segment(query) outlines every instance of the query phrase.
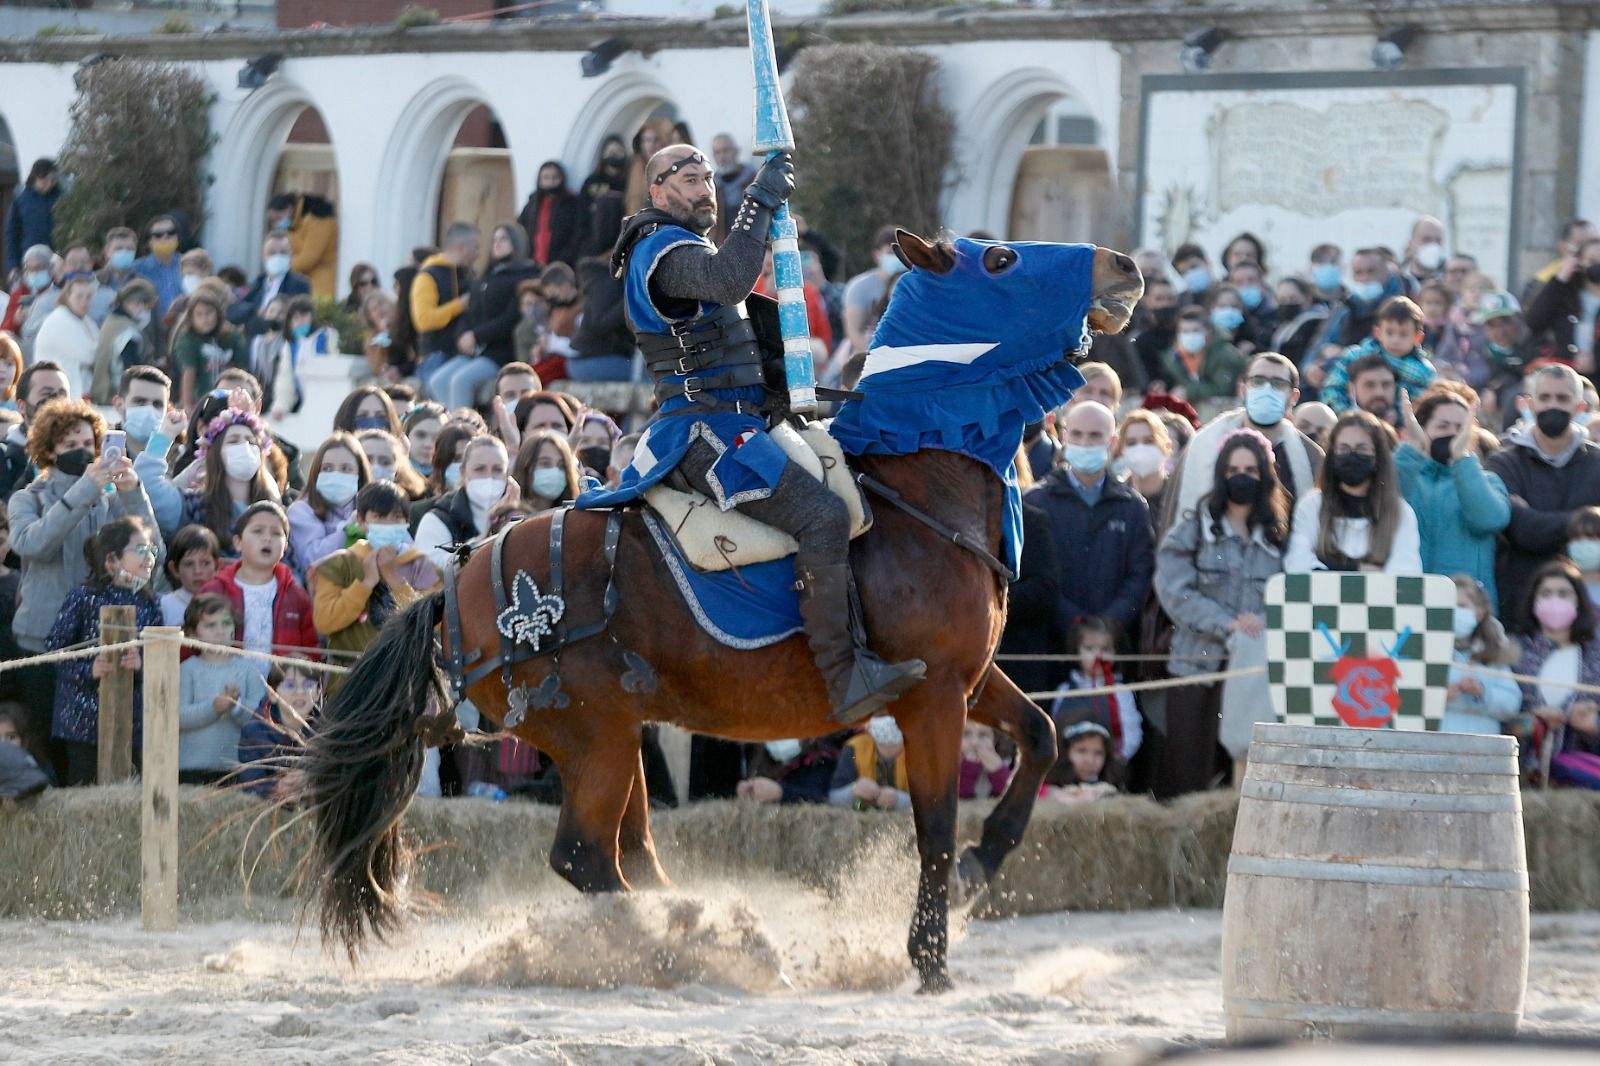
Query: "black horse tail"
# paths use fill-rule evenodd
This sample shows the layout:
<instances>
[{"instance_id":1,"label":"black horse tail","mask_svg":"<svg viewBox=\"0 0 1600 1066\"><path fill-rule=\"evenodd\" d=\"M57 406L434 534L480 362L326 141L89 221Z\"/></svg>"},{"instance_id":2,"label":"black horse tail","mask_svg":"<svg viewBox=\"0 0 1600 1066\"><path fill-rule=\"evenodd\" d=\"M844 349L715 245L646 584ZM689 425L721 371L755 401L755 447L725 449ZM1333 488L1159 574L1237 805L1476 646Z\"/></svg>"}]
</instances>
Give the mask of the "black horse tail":
<instances>
[{"instance_id":1,"label":"black horse tail","mask_svg":"<svg viewBox=\"0 0 1600 1066\"><path fill-rule=\"evenodd\" d=\"M418 730L434 696L447 708L433 645L443 595L437 592L424 597L391 619L357 662L320 715L297 766L297 801L309 817L313 837L306 868L312 894L305 902L307 912L315 906L324 942L339 942L354 962L369 935L381 941L401 924L405 914L404 887L413 854L401 835L400 822L416 791L424 763L424 741Z\"/></svg>"}]
</instances>

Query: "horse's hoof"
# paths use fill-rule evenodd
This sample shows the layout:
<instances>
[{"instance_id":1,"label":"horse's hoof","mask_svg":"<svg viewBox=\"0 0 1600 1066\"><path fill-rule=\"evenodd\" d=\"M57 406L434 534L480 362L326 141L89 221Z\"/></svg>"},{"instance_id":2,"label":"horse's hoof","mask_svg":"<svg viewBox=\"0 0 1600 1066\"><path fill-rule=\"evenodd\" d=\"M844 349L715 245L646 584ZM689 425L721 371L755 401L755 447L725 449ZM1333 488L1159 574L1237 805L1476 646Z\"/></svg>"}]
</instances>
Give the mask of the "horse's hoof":
<instances>
[{"instance_id":1,"label":"horse's hoof","mask_svg":"<svg viewBox=\"0 0 1600 1066\"><path fill-rule=\"evenodd\" d=\"M918 995L938 995L952 991L954 986L947 972L940 972L924 976L917 992Z\"/></svg>"},{"instance_id":2,"label":"horse's hoof","mask_svg":"<svg viewBox=\"0 0 1600 1066\"><path fill-rule=\"evenodd\" d=\"M952 875L950 886L950 905L954 908L961 908L974 901L988 886L988 879L985 871L973 848L969 847L962 851Z\"/></svg>"}]
</instances>

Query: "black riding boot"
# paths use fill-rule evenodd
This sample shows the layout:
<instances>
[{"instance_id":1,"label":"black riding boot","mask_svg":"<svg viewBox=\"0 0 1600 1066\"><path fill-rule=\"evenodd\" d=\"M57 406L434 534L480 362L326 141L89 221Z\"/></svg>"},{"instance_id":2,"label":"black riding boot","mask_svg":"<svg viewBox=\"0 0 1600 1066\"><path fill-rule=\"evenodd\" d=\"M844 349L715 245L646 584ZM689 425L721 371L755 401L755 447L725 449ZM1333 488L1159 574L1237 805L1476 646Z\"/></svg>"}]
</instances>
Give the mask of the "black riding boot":
<instances>
[{"instance_id":1,"label":"black riding boot","mask_svg":"<svg viewBox=\"0 0 1600 1066\"><path fill-rule=\"evenodd\" d=\"M826 682L832 708L832 719L849 725L882 712L887 704L922 680L926 672L925 662L915 659L895 664L887 663L854 639L849 616L849 568L847 564L797 565L800 592L799 607L811 651Z\"/></svg>"}]
</instances>

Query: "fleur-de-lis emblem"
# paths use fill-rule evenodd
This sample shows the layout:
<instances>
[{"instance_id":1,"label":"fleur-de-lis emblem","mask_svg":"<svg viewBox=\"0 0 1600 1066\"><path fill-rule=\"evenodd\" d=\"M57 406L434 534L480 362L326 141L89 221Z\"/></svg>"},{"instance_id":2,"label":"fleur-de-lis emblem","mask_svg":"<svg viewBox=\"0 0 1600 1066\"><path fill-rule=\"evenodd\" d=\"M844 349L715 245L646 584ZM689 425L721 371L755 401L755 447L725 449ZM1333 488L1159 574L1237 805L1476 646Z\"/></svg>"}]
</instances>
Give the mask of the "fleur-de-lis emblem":
<instances>
[{"instance_id":1,"label":"fleur-de-lis emblem","mask_svg":"<svg viewBox=\"0 0 1600 1066\"><path fill-rule=\"evenodd\" d=\"M541 640L553 632L556 624L564 614L564 603L559 596L542 594L533 580L525 571L518 570L513 580L511 602L497 617L496 623L500 632L515 643L530 645L535 651L540 650Z\"/></svg>"}]
</instances>

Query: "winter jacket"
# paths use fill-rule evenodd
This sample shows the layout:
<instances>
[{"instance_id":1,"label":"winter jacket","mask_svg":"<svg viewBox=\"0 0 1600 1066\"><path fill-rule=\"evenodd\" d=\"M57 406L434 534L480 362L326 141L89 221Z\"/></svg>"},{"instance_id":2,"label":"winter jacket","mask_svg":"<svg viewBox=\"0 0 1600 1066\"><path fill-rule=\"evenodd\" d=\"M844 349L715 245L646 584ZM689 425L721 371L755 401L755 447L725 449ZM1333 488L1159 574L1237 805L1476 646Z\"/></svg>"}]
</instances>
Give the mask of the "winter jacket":
<instances>
[{"instance_id":1,"label":"winter jacket","mask_svg":"<svg viewBox=\"0 0 1600 1066\"><path fill-rule=\"evenodd\" d=\"M1157 556L1154 586L1160 603L1174 624L1168 669L1173 676L1191 676L1223 670L1227 659L1228 626L1241 612L1265 617L1264 591L1268 578L1284 569L1282 551L1268 542L1258 528L1247 538L1239 536L1223 517L1221 536L1214 532L1208 510L1183 514L1165 537Z\"/></svg>"},{"instance_id":2,"label":"winter jacket","mask_svg":"<svg viewBox=\"0 0 1600 1066\"><path fill-rule=\"evenodd\" d=\"M1004 654L1056 654L1064 646L1057 615L1061 574L1049 515L1028 497L1022 504L1023 541L1019 575L1009 588L1005 625L997 651ZM999 664L1005 674L1025 692L1045 691L1054 687L1064 664L1038 661L1003 661Z\"/></svg>"},{"instance_id":3,"label":"winter jacket","mask_svg":"<svg viewBox=\"0 0 1600 1066\"><path fill-rule=\"evenodd\" d=\"M1341 415L1355 406L1349 392L1349 368L1357 360L1371 354L1384 354L1393 371L1396 381L1395 407L1398 411L1399 390L1404 390L1415 402L1437 376L1427 350L1415 346L1406 356L1396 357L1386 352L1376 338L1370 338L1347 349L1331 366L1319 399Z\"/></svg>"},{"instance_id":4,"label":"winter jacket","mask_svg":"<svg viewBox=\"0 0 1600 1066\"><path fill-rule=\"evenodd\" d=\"M409 305L411 318L416 334L415 348L419 359L433 353L457 354L456 340L467 324L466 307L462 298L471 288L471 273L465 268L456 266L447 255L441 253L430 257L422 263L411 283Z\"/></svg>"},{"instance_id":5,"label":"winter jacket","mask_svg":"<svg viewBox=\"0 0 1600 1066\"><path fill-rule=\"evenodd\" d=\"M508 259L491 264L485 274L473 283L469 315L473 332L481 355L492 359L501 366L518 359L514 342L514 332L521 319L517 288L524 281L537 280L540 272L538 266L528 259Z\"/></svg>"},{"instance_id":6,"label":"winter jacket","mask_svg":"<svg viewBox=\"0 0 1600 1066\"><path fill-rule=\"evenodd\" d=\"M319 641L313 618L313 609L309 597L288 566L281 562L273 568L277 589L273 604L273 645L318 649ZM201 593L222 595L229 600L236 624L235 640L242 640L244 633L244 593L237 580L240 563L234 562L223 568L214 579L202 588Z\"/></svg>"},{"instance_id":7,"label":"winter jacket","mask_svg":"<svg viewBox=\"0 0 1600 1066\"><path fill-rule=\"evenodd\" d=\"M86 317L81 318L64 306L57 306L46 318L36 338L34 361L54 361L60 365L69 379L70 394L75 397L87 394L92 379L100 331L98 325Z\"/></svg>"},{"instance_id":8,"label":"winter jacket","mask_svg":"<svg viewBox=\"0 0 1600 1066\"><path fill-rule=\"evenodd\" d=\"M475 540L487 527L488 508L480 511L472 505L463 488L458 488L434 499L431 505L418 522L414 537L415 547L421 551L441 570L450 563L449 546Z\"/></svg>"},{"instance_id":9,"label":"winter jacket","mask_svg":"<svg viewBox=\"0 0 1600 1066\"><path fill-rule=\"evenodd\" d=\"M265 331L265 323L261 317L262 299L268 280L263 272L257 276L244 296L230 305L225 312L226 320L235 325L244 327L247 337L252 338ZM275 295L286 300L298 295L309 295L311 291L309 279L292 270L281 279Z\"/></svg>"},{"instance_id":10,"label":"winter jacket","mask_svg":"<svg viewBox=\"0 0 1600 1066\"><path fill-rule=\"evenodd\" d=\"M264 798L270 798L276 792L280 776L291 764L291 760L303 750L303 742L283 726L282 709L270 698L240 731L237 753L238 769L237 780L244 790Z\"/></svg>"},{"instance_id":11,"label":"winter jacket","mask_svg":"<svg viewBox=\"0 0 1600 1066\"><path fill-rule=\"evenodd\" d=\"M332 298L336 293L339 241L339 226L331 203L321 197L301 195L297 199L289 230L292 274L304 276L309 282L311 294L319 298Z\"/></svg>"},{"instance_id":12,"label":"winter jacket","mask_svg":"<svg viewBox=\"0 0 1600 1066\"><path fill-rule=\"evenodd\" d=\"M1499 735L1502 731L1502 723L1516 716L1522 709L1524 693L1517 682L1505 677L1489 676L1463 668L1473 662L1467 651L1458 646L1453 655L1453 663L1448 680L1449 685L1471 678L1481 684L1484 691L1481 696L1462 693L1449 697L1439 728L1440 732ZM1504 664L1488 664L1489 669L1509 671L1510 667Z\"/></svg>"},{"instance_id":13,"label":"winter jacket","mask_svg":"<svg viewBox=\"0 0 1600 1066\"><path fill-rule=\"evenodd\" d=\"M6 217L4 266L6 274L21 268L23 256L28 248L40 244L53 248L53 210L62 191L59 184L48 193L41 194L30 185L25 185L15 196Z\"/></svg>"},{"instance_id":14,"label":"winter jacket","mask_svg":"<svg viewBox=\"0 0 1600 1066\"><path fill-rule=\"evenodd\" d=\"M159 606L146 592L123 589L106 582L79 583L65 594L64 600L52 600L52 606L59 605L43 644L44 649L57 650L82 642L99 643L99 609L104 606L133 606L136 629L161 623ZM94 658L84 657L53 664L56 677L51 730L52 737L74 742L92 744L98 742L99 684L92 674ZM142 740L142 685L137 678L133 687L133 750L137 751Z\"/></svg>"},{"instance_id":15,"label":"winter jacket","mask_svg":"<svg viewBox=\"0 0 1600 1066\"><path fill-rule=\"evenodd\" d=\"M1522 638L1522 656L1514 672L1522 676L1537 677L1548 659L1556 650L1554 643L1541 632L1535 632ZM1578 683L1591 686L1600 685L1600 638L1595 638L1580 646L1581 660ZM1586 737L1569 728L1564 730L1563 742L1557 752L1579 751L1600 752L1600 739ZM1521 683L1522 701L1521 710L1530 713L1546 703L1539 683ZM1571 702L1596 699L1592 694L1573 692L1569 699L1562 699L1558 705L1564 706ZM1537 756L1537 750L1524 749L1524 757Z\"/></svg>"},{"instance_id":16,"label":"winter jacket","mask_svg":"<svg viewBox=\"0 0 1600 1066\"><path fill-rule=\"evenodd\" d=\"M1401 494L1418 518L1423 573L1446 575L1467 573L1485 587L1492 603L1497 602L1494 575L1498 535L1510 521L1511 505L1506 487L1497 475L1485 471L1476 456L1468 455L1446 466L1435 461L1407 442L1394 453Z\"/></svg>"},{"instance_id":17,"label":"winter jacket","mask_svg":"<svg viewBox=\"0 0 1600 1066\"><path fill-rule=\"evenodd\" d=\"M891 760L882 759L873 737L864 732L851 737L845 744L833 772L829 788L828 801L830 805L848 807L854 804L854 786L858 780L865 778L882 787L892 789L897 793L895 810L909 810L911 805L906 755L904 751Z\"/></svg>"},{"instance_id":18,"label":"winter jacket","mask_svg":"<svg viewBox=\"0 0 1600 1066\"><path fill-rule=\"evenodd\" d=\"M307 578L313 563L347 546L345 531L354 514L354 502L339 506L329 505L325 517L318 517L307 498L300 498L287 508L289 523L289 538L295 565L302 569L297 572L297 577Z\"/></svg>"},{"instance_id":19,"label":"winter jacket","mask_svg":"<svg viewBox=\"0 0 1600 1066\"><path fill-rule=\"evenodd\" d=\"M1047 513L1058 561L1059 587L1056 619L1062 633L1077 618L1092 616L1107 618L1128 631L1145 600L1154 568L1154 556L1146 503L1129 484L1106 475L1098 501L1089 508L1072 483L1076 476L1065 466L1057 470L1025 498Z\"/></svg>"},{"instance_id":20,"label":"winter jacket","mask_svg":"<svg viewBox=\"0 0 1600 1066\"><path fill-rule=\"evenodd\" d=\"M153 316L149 327L142 327L119 307L108 316L100 328L92 374L86 385L90 401L100 406L110 406L118 388L123 370L136 365L159 365L163 362L153 331L157 329Z\"/></svg>"},{"instance_id":21,"label":"winter jacket","mask_svg":"<svg viewBox=\"0 0 1600 1066\"><path fill-rule=\"evenodd\" d=\"M1569 446L1555 458L1548 457L1538 446L1532 428L1520 426L1509 435L1505 446L1487 460L1487 469L1500 477L1509 495L1521 498L1525 503L1512 502L1510 520L1504 531L1506 542L1498 557L1497 583L1501 598L1498 614L1514 632L1519 630L1518 612L1534 570L1564 552L1567 541L1566 527L1572 510L1600 504L1600 447L1586 439L1580 430L1571 434Z\"/></svg>"},{"instance_id":22,"label":"winter jacket","mask_svg":"<svg viewBox=\"0 0 1600 1066\"><path fill-rule=\"evenodd\" d=\"M52 285L35 294L20 278L5 304L4 316L0 316L0 330L20 336L27 331L27 323L32 315L32 306L40 296L55 291ZM31 358L31 351L25 343L24 348L25 356ZM29 311L29 319L22 319L24 308Z\"/></svg>"},{"instance_id":23,"label":"winter jacket","mask_svg":"<svg viewBox=\"0 0 1600 1066\"><path fill-rule=\"evenodd\" d=\"M1162 372L1170 392L1182 391L1183 396L1193 405L1203 400L1232 397L1236 394L1238 377L1247 369L1248 361L1229 340L1219 333L1212 338L1204 352L1197 374L1191 377L1175 347L1169 347L1161 357Z\"/></svg>"},{"instance_id":24,"label":"winter jacket","mask_svg":"<svg viewBox=\"0 0 1600 1066\"><path fill-rule=\"evenodd\" d=\"M341 549L323 558L308 570L308 584L313 603L313 618L316 628L325 638L330 649L359 653L364 651L376 637L383 619L376 614L373 599L379 589L387 589L387 613L402 611L423 594L440 585L440 573L422 552L411 546L398 555L396 565L403 580L399 586L387 586L380 577L379 585L370 589L363 584L365 558L373 550L367 541L361 540L348 549Z\"/></svg>"},{"instance_id":25,"label":"winter jacket","mask_svg":"<svg viewBox=\"0 0 1600 1066\"><path fill-rule=\"evenodd\" d=\"M1323 494L1321 490L1312 490L1296 502L1288 547L1284 554L1283 568L1286 573L1303 573L1334 568L1317 554ZM1420 535L1417 517L1411 506L1402 499L1400 516L1382 572L1387 574L1416 575L1423 573ZM1370 521L1365 518L1341 518L1334 519L1335 546L1347 558L1358 563L1368 555Z\"/></svg>"},{"instance_id":26,"label":"winter jacket","mask_svg":"<svg viewBox=\"0 0 1600 1066\"><path fill-rule=\"evenodd\" d=\"M1309 358L1317 356L1321 348L1327 345L1351 346L1360 344L1372 336L1376 321L1378 307L1390 297L1406 295L1405 283L1398 274L1391 274L1386 280L1381 294L1370 303L1348 293L1343 303L1331 309L1327 327L1317 344L1307 354Z\"/></svg>"},{"instance_id":27,"label":"winter jacket","mask_svg":"<svg viewBox=\"0 0 1600 1066\"><path fill-rule=\"evenodd\" d=\"M534 190L517 218L529 238L530 249L539 249L542 239L549 241L545 258L535 257L538 267L558 261L574 267L583 249L589 227L589 214L585 199L564 189L553 192ZM540 226L541 204L549 202L549 209L545 213L545 226Z\"/></svg>"},{"instance_id":28,"label":"winter jacket","mask_svg":"<svg viewBox=\"0 0 1600 1066\"><path fill-rule=\"evenodd\" d=\"M83 544L108 522L127 515L142 518L152 529L158 551L162 547L150 501L142 484L125 491L105 493L88 477L70 477L53 468L13 495L8 502L12 547L22 561L22 590L13 628L19 644L30 651L41 651L68 591L83 584L88 575ZM156 572L162 572L159 559Z\"/></svg>"},{"instance_id":29,"label":"winter jacket","mask_svg":"<svg viewBox=\"0 0 1600 1066\"><path fill-rule=\"evenodd\" d=\"M1553 276L1542 286L1524 311L1524 320L1529 330L1536 334L1548 334L1550 345L1549 356L1575 363L1580 355L1577 333L1582 317L1582 294L1585 290L1584 278L1581 273L1566 281ZM1600 352L1600 315L1596 315L1590 346L1591 354Z\"/></svg>"},{"instance_id":30,"label":"winter jacket","mask_svg":"<svg viewBox=\"0 0 1600 1066\"><path fill-rule=\"evenodd\" d=\"M633 352L635 345L634 335L627 323L624 312L624 284L612 276L608 260L599 256L579 260L577 268L578 281L584 312L572 336L572 358L596 355L627 355Z\"/></svg>"}]
</instances>

